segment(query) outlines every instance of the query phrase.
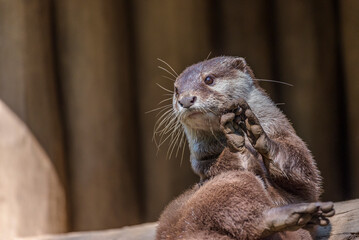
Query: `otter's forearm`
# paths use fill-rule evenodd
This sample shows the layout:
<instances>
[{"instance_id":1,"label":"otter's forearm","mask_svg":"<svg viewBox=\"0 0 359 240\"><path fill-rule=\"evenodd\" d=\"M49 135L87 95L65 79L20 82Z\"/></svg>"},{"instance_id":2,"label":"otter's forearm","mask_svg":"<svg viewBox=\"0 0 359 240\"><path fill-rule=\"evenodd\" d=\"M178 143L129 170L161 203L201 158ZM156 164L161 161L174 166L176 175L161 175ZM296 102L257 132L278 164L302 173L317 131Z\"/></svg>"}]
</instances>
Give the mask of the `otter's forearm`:
<instances>
[{"instance_id":1,"label":"otter's forearm","mask_svg":"<svg viewBox=\"0 0 359 240\"><path fill-rule=\"evenodd\" d=\"M271 139L267 138L267 154L262 154L266 166L271 180L278 186L290 193L301 198L306 201L317 201L321 191L320 182L321 178L312 158L310 152L303 147L304 143L300 140L296 141L292 138L288 139Z\"/></svg>"}]
</instances>

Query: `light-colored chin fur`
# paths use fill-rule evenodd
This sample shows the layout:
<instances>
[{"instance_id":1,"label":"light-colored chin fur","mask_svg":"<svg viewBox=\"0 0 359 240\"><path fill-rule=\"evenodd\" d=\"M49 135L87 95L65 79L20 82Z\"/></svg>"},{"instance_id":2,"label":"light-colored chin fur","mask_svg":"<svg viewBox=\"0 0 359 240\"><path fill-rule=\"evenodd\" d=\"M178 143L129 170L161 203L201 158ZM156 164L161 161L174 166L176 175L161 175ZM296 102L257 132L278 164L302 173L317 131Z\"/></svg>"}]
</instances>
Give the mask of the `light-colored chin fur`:
<instances>
[{"instance_id":1,"label":"light-colored chin fur","mask_svg":"<svg viewBox=\"0 0 359 240\"><path fill-rule=\"evenodd\" d=\"M187 130L191 129L191 131L199 131L197 130L206 131L210 131L210 130L214 131L218 131L219 129L219 121L220 121L219 117L212 113L211 112L207 113L196 112L191 114L190 114L185 118L182 121L182 123Z\"/></svg>"}]
</instances>

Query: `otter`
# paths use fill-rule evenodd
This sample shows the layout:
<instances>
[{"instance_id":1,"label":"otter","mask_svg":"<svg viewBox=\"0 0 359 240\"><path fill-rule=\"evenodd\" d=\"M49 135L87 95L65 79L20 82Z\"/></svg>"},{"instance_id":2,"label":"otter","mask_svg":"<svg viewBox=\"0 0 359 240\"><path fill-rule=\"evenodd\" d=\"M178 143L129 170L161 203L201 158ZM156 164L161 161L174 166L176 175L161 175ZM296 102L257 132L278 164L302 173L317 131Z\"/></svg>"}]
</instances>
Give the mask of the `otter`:
<instances>
[{"instance_id":1,"label":"otter","mask_svg":"<svg viewBox=\"0 0 359 240\"><path fill-rule=\"evenodd\" d=\"M190 161L194 172L200 176L200 181L168 205L160 216L156 236L157 240L168 239L314 239L316 225L324 226L329 224L329 218L335 214L332 202L319 202L322 180L314 159L306 145L298 136L288 120L259 85L250 67L243 58L222 56L203 61L186 68L176 79L174 84L173 109L184 129L190 150Z\"/></svg>"}]
</instances>

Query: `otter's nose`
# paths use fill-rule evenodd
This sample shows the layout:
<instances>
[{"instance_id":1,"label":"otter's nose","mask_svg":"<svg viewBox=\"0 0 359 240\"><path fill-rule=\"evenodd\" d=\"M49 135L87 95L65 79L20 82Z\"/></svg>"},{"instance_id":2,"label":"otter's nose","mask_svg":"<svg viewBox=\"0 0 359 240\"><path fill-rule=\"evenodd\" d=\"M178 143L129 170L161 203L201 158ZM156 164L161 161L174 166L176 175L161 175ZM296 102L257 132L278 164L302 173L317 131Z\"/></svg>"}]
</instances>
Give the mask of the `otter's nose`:
<instances>
[{"instance_id":1,"label":"otter's nose","mask_svg":"<svg viewBox=\"0 0 359 240\"><path fill-rule=\"evenodd\" d=\"M187 108L188 108L192 106L195 102L197 98L196 96L186 96L182 97L179 101L178 99L178 103L182 106L180 107Z\"/></svg>"}]
</instances>

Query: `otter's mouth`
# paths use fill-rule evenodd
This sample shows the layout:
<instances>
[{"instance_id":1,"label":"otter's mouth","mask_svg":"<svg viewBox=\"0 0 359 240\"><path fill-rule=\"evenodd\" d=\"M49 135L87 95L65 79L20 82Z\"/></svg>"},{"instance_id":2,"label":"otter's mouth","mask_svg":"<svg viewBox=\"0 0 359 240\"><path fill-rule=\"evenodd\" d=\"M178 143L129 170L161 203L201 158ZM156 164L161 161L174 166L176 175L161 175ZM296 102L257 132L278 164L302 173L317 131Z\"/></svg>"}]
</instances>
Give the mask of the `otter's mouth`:
<instances>
[{"instance_id":1,"label":"otter's mouth","mask_svg":"<svg viewBox=\"0 0 359 240\"><path fill-rule=\"evenodd\" d=\"M183 114L183 119L196 120L194 119L207 118L214 117L215 115L213 111L209 111L203 110L202 111L198 109L189 110L186 110Z\"/></svg>"},{"instance_id":2,"label":"otter's mouth","mask_svg":"<svg viewBox=\"0 0 359 240\"><path fill-rule=\"evenodd\" d=\"M180 120L184 125L190 129L202 130L206 131L210 131L210 129L217 130L218 127L219 129L219 119L217 115L216 115L212 112L204 110L196 109L189 109L191 110L186 110L181 113Z\"/></svg>"},{"instance_id":3,"label":"otter's mouth","mask_svg":"<svg viewBox=\"0 0 359 240\"><path fill-rule=\"evenodd\" d=\"M184 109L182 110L182 114L186 117L188 117L192 115L199 114L203 114L205 113L204 110L200 110L202 109L191 107L193 108Z\"/></svg>"},{"instance_id":4,"label":"otter's mouth","mask_svg":"<svg viewBox=\"0 0 359 240\"><path fill-rule=\"evenodd\" d=\"M188 113L186 117L189 118L199 117L200 116L204 114L205 113L199 112L191 112L189 113Z\"/></svg>"}]
</instances>

